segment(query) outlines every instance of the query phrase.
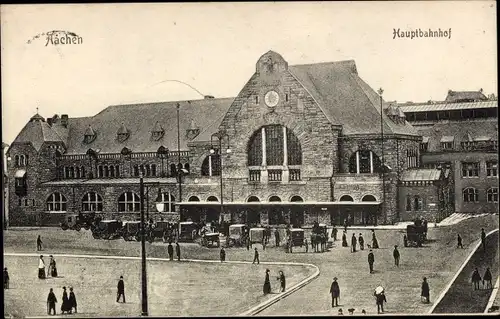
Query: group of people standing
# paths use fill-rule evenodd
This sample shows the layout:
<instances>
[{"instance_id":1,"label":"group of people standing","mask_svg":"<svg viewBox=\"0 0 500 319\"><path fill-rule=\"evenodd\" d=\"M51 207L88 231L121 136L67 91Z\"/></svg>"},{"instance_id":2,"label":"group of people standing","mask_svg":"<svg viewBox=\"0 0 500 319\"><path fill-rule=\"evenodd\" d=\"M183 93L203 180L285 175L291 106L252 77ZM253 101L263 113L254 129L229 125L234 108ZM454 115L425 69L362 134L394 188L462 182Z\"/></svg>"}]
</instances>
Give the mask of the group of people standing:
<instances>
[{"instance_id":1,"label":"group of people standing","mask_svg":"<svg viewBox=\"0 0 500 319\"><path fill-rule=\"evenodd\" d=\"M351 252L356 252L357 246L359 242L359 246L360 250L364 250L365 244L365 242L363 237L361 233L359 233L359 237L357 239L354 232L351 238ZM375 230L372 230L372 243L371 245L367 244L369 248L378 249L379 247L378 240L375 234ZM345 229L342 236L342 247L349 247L347 240L347 232ZM333 231L332 233L332 238L333 236ZM336 240L336 238L333 239Z\"/></svg>"},{"instance_id":2,"label":"group of people standing","mask_svg":"<svg viewBox=\"0 0 500 319\"><path fill-rule=\"evenodd\" d=\"M45 268L45 263L43 255L40 255L38 269L38 278L41 279L46 279L47 276L56 277L58 276L58 273L55 259L51 254L48 268L46 273Z\"/></svg>"},{"instance_id":3,"label":"group of people standing","mask_svg":"<svg viewBox=\"0 0 500 319\"><path fill-rule=\"evenodd\" d=\"M270 271L270 270L266 268L265 277L263 288L263 291L264 295L271 293ZM280 270L276 279L280 281L280 287L279 292L285 292L286 286L286 279L283 271Z\"/></svg>"},{"instance_id":4,"label":"group of people standing","mask_svg":"<svg viewBox=\"0 0 500 319\"><path fill-rule=\"evenodd\" d=\"M167 250L169 257L170 260L173 261L174 255L174 250L171 240L168 245ZM179 243L177 241L175 244L175 251L177 258L178 261L180 261L181 256L181 252Z\"/></svg>"},{"instance_id":5,"label":"group of people standing","mask_svg":"<svg viewBox=\"0 0 500 319\"><path fill-rule=\"evenodd\" d=\"M473 284L475 290L481 289L479 284L482 280L483 288L488 289L492 289L492 276L489 266L485 271L484 276L483 274L482 278L477 267L475 269L472 275L471 280Z\"/></svg>"},{"instance_id":6,"label":"group of people standing","mask_svg":"<svg viewBox=\"0 0 500 319\"><path fill-rule=\"evenodd\" d=\"M74 308L74 313L77 313L77 303L75 294L72 287L68 287L70 291L68 296L68 294L65 286L63 289L61 311L62 314L72 314ZM49 293L47 299L47 315L56 315L56 307L57 299L54 292L53 293L53 288L50 288Z\"/></svg>"}]
</instances>

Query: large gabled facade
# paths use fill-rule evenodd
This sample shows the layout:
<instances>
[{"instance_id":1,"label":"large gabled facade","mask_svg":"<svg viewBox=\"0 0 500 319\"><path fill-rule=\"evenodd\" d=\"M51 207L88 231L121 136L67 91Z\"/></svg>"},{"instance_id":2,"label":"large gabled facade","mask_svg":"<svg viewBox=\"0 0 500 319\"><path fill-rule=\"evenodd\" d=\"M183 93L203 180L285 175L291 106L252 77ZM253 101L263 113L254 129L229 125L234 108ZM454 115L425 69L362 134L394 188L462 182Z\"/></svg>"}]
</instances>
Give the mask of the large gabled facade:
<instances>
[{"instance_id":1,"label":"large gabled facade","mask_svg":"<svg viewBox=\"0 0 500 319\"><path fill-rule=\"evenodd\" d=\"M12 144L8 152L11 160L7 171L13 182L9 185L14 194L9 201L12 222L20 224L35 220L43 224L54 224L65 211L77 212L96 211L107 218L136 219L140 210L139 173L143 173L147 188L146 204L149 217L157 219L206 221L221 220L268 225L309 225L316 221L331 224L341 224L347 219L352 224L390 223L427 213L431 218L441 218L450 212L446 205L424 206L412 215L402 215L398 190L414 184L402 183L403 174L409 170L418 171L421 136L406 120L400 109L388 105L359 76L354 61L348 61L289 66L281 55L270 50L257 61L255 72L235 98L111 106L93 117L71 118L65 115L48 119L35 115ZM23 155L30 156L27 163L17 159ZM432 176L439 176L445 173L438 170Z\"/></svg>"}]
</instances>

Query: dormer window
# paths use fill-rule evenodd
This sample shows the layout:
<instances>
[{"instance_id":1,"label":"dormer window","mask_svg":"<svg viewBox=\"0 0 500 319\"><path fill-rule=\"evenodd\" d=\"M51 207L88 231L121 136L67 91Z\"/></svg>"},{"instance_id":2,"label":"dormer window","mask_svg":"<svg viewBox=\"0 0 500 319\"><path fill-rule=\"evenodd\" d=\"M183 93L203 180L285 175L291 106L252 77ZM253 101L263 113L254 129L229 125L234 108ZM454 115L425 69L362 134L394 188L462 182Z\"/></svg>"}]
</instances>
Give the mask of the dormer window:
<instances>
[{"instance_id":1,"label":"dormer window","mask_svg":"<svg viewBox=\"0 0 500 319\"><path fill-rule=\"evenodd\" d=\"M20 154L15 156L15 163L16 167L24 167L28 165L28 155Z\"/></svg>"},{"instance_id":2,"label":"dormer window","mask_svg":"<svg viewBox=\"0 0 500 319\"><path fill-rule=\"evenodd\" d=\"M85 144L89 144L93 142L96 138L96 134L95 132L90 125L89 125L84 134L84 142Z\"/></svg>"},{"instance_id":3,"label":"dormer window","mask_svg":"<svg viewBox=\"0 0 500 319\"><path fill-rule=\"evenodd\" d=\"M196 124L194 121L195 120L191 120L190 126L186 131L186 137L190 140L194 139L200 132L199 126L198 128Z\"/></svg>"},{"instance_id":4,"label":"dormer window","mask_svg":"<svg viewBox=\"0 0 500 319\"><path fill-rule=\"evenodd\" d=\"M398 111L393 105L389 105L386 110L386 114L393 122L398 123L399 119L399 115Z\"/></svg>"},{"instance_id":5,"label":"dormer window","mask_svg":"<svg viewBox=\"0 0 500 319\"><path fill-rule=\"evenodd\" d=\"M165 131L159 122L157 121L151 132L152 139L155 141L158 141L164 136L165 132Z\"/></svg>"},{"instance_id":6,"label":"dormer window","mask_svg":"<svg viewBox=\"0 0 500 319\"><path fill-rule=\"evenodd\" d=\"M117 133L117 139L119 142L123 142L125 141L129 138L130 134L129 130L126 128L124 124L122 124Z\"/></svg>"}]
</instances>

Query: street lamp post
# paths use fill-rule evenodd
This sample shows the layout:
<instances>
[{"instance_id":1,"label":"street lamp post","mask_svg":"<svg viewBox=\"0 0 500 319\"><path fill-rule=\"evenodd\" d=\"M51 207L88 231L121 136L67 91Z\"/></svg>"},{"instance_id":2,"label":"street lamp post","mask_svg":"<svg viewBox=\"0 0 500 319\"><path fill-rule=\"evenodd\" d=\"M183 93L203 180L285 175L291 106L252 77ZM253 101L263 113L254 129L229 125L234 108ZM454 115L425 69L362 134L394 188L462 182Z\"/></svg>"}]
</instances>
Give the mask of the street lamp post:
<instances>
[{"instance_id":1,"label":"street lamp post","mask_svg":"<svg viewBox=\"0 0 500 319\"><path fill-rule=\"evenodd\" d=\"M179 116L180 108L180 104L178 103L176 104L177 116L177 142L178 150L177 148L178 155L178 159L177 174L179 189L179 202L182 202L182 166L181 162L180 145L180 114Z\"/></svg>"},{"instance_id":2,"label":"street lamp post","mask_svg":"<svg viewBox=\"0 0 500 319\"><path fill-rule=\"evenodd\" d=\"M223 173L222 150L222 143L224 138L228 139L227 140L227 147L226 152L227 154L231 153L229 138L228 134L223 130L221 130L211 135L211 147L210 152L212 155L218 153L219 157L220 171L220 207L219 226L222 222L224 210L223 203L223 176L222 171ZM218 140L219 145L218 149L214 149L214 137Z\"/></svg>"},{"instance_id":3,"label":"street lamp post","mask_svg":"<svg viewBox=\"0 0 500 319\"><path fill-rule=\"evenodd\" d=\"M386 223L386 218L385 209L386 201L385 180L385 167L384 146L384 138L383 117L383 97L382 99L383 89L379 88L378 92L380 99L380 114L381 136L381 144L382 166L381 168L382 172L382 189L383 195L382 208L382 212L381 212L384 217L384 223ZM377 223L377 216L375 216L375 226Z\"/></svg>"},{"instance_id":4,"label":"street lamp post","mask_svg":"<svg viewBox=\"0 0 500 319\"><path fill-rule=\"evenodd\" d=\"M141 229L141 280L142 292L141 297L142 305L142 309L141 316L148 316L148 308L147 285L146 258L146 249L145 244L146 230L145 226L144 205L144 187L143 174L141 170L140 175L140 207Z\"/></svg>"}]
</instances>

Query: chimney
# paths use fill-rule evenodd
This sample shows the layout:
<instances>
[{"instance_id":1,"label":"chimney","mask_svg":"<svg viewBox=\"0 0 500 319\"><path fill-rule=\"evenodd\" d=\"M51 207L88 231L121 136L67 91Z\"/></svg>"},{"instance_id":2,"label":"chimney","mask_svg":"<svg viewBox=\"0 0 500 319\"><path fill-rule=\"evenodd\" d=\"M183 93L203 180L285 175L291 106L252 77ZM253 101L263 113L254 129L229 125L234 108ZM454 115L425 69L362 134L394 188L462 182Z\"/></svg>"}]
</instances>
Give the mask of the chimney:
<instances>
[{"instance_id":1,"label":"chimney","mask_svg":"<svg viewBox=\"0 0 500 319\"><path fill-rule=\"evenodd\" d=\"M66 114L62 114L61 117L61 124L65 127L69 126L68 125L68 115Z\"/></svg>"}]
</instances>

